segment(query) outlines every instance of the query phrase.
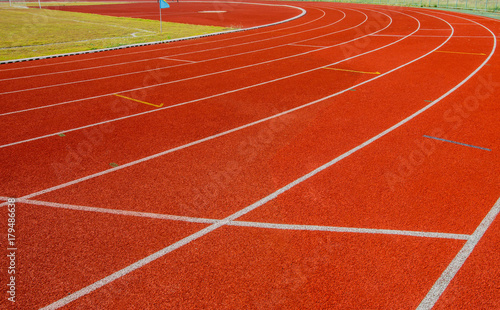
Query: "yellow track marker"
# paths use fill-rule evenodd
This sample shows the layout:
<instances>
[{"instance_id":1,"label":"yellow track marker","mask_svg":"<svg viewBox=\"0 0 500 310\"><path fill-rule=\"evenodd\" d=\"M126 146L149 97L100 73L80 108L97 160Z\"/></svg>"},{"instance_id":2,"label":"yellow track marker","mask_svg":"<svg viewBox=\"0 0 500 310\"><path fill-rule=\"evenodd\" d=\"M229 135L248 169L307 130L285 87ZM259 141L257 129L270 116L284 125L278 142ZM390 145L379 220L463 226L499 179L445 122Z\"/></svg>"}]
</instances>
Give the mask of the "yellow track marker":
<instances>
[{"instance_id":1,"label":"yellow track marker","mask_svg":"<svg viewBox=\"0 0 500 310\"><path fill-rule=\"evenodd\" d=\"M352 72L357 73L369 74L373 74L378 75L382 73L378 72L369 72L359 71L344 69L334 68L324 67L324 69L328 69L338 71Z\"/></svg>"},{"instance_id":2,"label":"yellow track marker","mask_svg":"<svg viewBox=\"0 0 500 310\"><path fill-rule=\"evenodd\" d=\"M437 51L435 52L445 53L462 54L475 55L486 56L486 54L482 53L474 53L462 52L446 51Z\"/></svg>"},{"instance_id":3,"label":"yellow track marker","mask_svg":"<svg viewBox=\"0 0 500 310\"><path fill-rule=\"evenodd\" d=\"M153 106L158 108L163 106L163 103L159 105L157 105L150 103L146 102L131 98L121 95L117 94L113 94L116 96L127 99L137 102Z\"/></svg>"}]
</instances>

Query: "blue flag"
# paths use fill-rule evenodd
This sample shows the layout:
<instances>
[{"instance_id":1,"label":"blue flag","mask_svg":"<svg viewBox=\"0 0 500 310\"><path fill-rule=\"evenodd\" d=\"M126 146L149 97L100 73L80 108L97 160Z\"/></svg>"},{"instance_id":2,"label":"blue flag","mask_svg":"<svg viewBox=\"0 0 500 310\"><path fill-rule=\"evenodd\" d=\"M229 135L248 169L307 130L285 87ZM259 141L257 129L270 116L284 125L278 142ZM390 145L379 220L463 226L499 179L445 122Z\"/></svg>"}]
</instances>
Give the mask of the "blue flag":
<instances>
[{"instance_id":1,"label":"blue flag","mask_svg":"<svg viewBox=\"0 0 500 310\"><path fill-rule=\"evenodd\" d=\"M168 3L164 0L159 0L160 2L160 9L169 8L169 7Z\"/></svg>"}]
</instances>

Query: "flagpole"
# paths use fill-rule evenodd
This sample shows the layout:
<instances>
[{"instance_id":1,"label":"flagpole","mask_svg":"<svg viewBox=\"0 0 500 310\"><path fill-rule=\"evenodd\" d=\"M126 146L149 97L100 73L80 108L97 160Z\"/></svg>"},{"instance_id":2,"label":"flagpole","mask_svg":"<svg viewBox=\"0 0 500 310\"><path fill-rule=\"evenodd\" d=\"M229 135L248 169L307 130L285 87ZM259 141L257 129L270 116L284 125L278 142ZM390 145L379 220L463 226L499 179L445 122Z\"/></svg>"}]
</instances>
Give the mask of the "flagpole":
<instances>
[{"instance_id":1,"label":"flagpole","mask_svg":"<svg viewBox=\"0 0 500 310\"><path fill-rule=\"evenodd\" d=\"M161 3L160 1L162 0L159 0L159 4L160 16L160 31L162 34L162 23L161 8Z\"/></svg>"}]
</instances>

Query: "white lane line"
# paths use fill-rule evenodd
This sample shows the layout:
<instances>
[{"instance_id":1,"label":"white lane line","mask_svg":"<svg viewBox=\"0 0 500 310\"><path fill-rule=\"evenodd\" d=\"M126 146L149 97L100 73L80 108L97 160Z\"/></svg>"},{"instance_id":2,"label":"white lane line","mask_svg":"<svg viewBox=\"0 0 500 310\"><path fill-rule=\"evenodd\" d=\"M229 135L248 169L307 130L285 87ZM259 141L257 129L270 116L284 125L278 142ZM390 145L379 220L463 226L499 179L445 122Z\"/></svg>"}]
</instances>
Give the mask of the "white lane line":
<instances>
[{"instance_id":1,"label":"white lane line","mask_svg":"<svg viewBox=\"0 0 500 310\"><path fill-rule=\"evenodd\" d=\"M159 57L159 59L168 60L176 61L181 62L196 63L198 62L196 61L187 60L179 59L174 59L170 57L166 56L164 57Z\"/></svg>"},{"instance_id":2,"label":"white lane line","mask_svg":"<svg viewBox=\"0 0 500 310\"><path fill-rule=\"evenodd\" d=\"M321 46L309 45L303 44L291 43L287 45L294 46L301 46L306 47L319 48L323 48L327 46Z\"/></svg>"},{"instance_id":3,"label":"white lane line","mask_svg":"<svg viewBox=\"0 0 500 310\"><path fill-rule=\"evenodd\" d=\"M434 284L433 286L419 305L417 310L431 310L463 265L483 236L484 234L493 222L500 211L500 198L499 198L466 243Z\"/></svg>"},{"instance_id":4,"label":"white lane line","mask_svg":"<svg viewBox=\"0 0 500 310\"><path fill-rule=\"evenodd\" d=\"M457 273L461 268L480 240L500 211L500 197L491 209L459 252L437 280L422 301L416 310L430 310L434 306ZM487 58L478 69L473 72L475 75L481 68L487 64L495 52L497 45L497 39L495 34L487 27L479 23L463 17L458 16L459 18L470 21L486 29L491 35L493 39L493 45L492 50ZM443 15L454 16L450 14L442 13ZM465 81L459 85L461 85L467 81Z\"/></svg>"},{"instance_id":5,"label":"white lane line","mask_svg":"<svg viewBox=\"0 0 500 310\"><path fill-rule=\"evenodd\" d=\"M9 71L18 70L29 69L48 66L55 66L63 64L91 61L93 61L110 58L121 57L129 57L130 55L143 54L149 54L152 52L162 51L166 51L174 49L179 49L183 48L209 44L218 43L225 41L235 40L239 39L253 36L257 36L274 32L281 31L304 26L310 23L312 23L323 18L325 16L325 12L320 9L316 9L318 10L324 13L324 14L316 19L298 25L282 28L262 32L247 34L235 37L225 38L218 40L213 40L206 42L200 42L182 45L183 46L170 46L159 48L153 49L149 49L145 51L130 51L126 53L118 55L106 55L83 59L79 59L68 61L38 65L14 68L8 68L1 71ZM151 58L143 58L143 60L149 60L157 58L155 57ZM65 72L69 72L67 71L56 71L55 74ZM130 62L122 62L118 65L128 64ZM332 9L330 10L340 11L336 9ZM91 67L94 68L99 68L97 67Z\"/></svg>"},{"instance_id":6,"label":"white lane line","mask_svg":"<svg viewBox=\"0 0 500 310\"><path fill-rule=\"evenodd\" d=\"M251 205L227 217L223 220L217 223L211 225L139 261L70 295L57 301L43 309L56 309L65 305L137 269L187 244L244 215L271 200L275 198L280 194L284 192L308 178L330 166L383 136L404 124L437 103L463 84L475 74L480 68L470 75L453 89L432 103L390 128L355 148L347 152L328 163L282 188L266 197ZM453 28L450 24L452 31L449 38L442 45L435 49L436 50L446 43L450 39L454 32ZM412 63L432 53L432 51L408 63ZM380 78L384 74L374 78Z\"/></svg>"},{"instance_id":7,"label":"white lane line","mask_svg":"<svg viewBox=\"0 0 500 310\"><path fill-rule=\"evenodd\" d=\"M470 236L465 234L442 233L436 232L411 231L405 230L382 229L347 227L312 225L284 224L242 221L231 221L226 225L245 227L286 230L317 231L368 234L374 234L395 235L431 238L456 239L461 240L468 240ZM105 213L110 214L139 217L195 223L202 223L213 224L222 220L215 219L192 217L136 211L113 209L59 203L26 199L18 199L17 202L41 206L66 209L89 212Z\"/></svg>"},{"instance_id":8,"label":"white lane line","mask_svg":"<svg viewBox=\"0 0 500 310\"><path fill-rule=\"evenodd\" d=\"M450 31L450 29L420 29L423 31Z\"/></svg>"},{"instance_id":9,"label":"white lane line","mask_svg":"<svg viewBox=\"0 0 500 310\"><path fill-rule=\"evenodd\" d=\"M82 211L91 212L103 213L128 216L143 217L157 219L179 221L195 223L204 223L211 224L219 221L215 219L200 218L183 216L172 215L133 211L116 209L101 208L97 207L83 206L51 202L35 200L23 199L21 198L16 200L17 202L22 203L58 208Z\"/></svg>"},{"instance_id":10,"label":"white lane line","mask_svg":"<svg viewBox=\"0 0 500 310\"><path fill-rule=\"evenodd\" d=\"M325 66L335 65L379 50L394 44L405 39L411 35L410 33L408 36L395 41L391 43L373 50L333 63L320 66L319 67L297 73L272 80L267 81L240 88L193 100L152 110L142 112L101 122L91 124L71 129L61 130L55 133L45 135L10 143L8 144L0 145L0 148L3 148L33 141L54 136L63 132L66 133L71 132L104 124L126 119L160 111L192 103L214 98L241 91L272 83L318 70L320 70ZM160 84L138 88L141 89L160 86L161 85L170 84L173 82L168 82ZM370 35L359 37L343 43L337 44L340 45L355 41ZM95 99L109 95L102 95L89 98L86 99ZM79 100L68 101L60 104L67 104L65 103L80 101L85 99L77 99ZM379 30L380 32L391 25L389 24L384 28ZM29 109L31 110L37 110L45 107ZM187 78L183 80L190 80L194 78ZM246 66L249 67L254 66L255 64ZM234 70L228 68L228 72ZM311 51L303 53L306 54L311 52ZM15 112L10 112L8 114L12 114ZM288 56L292 58L296 56ZM1 114L1 116L7 114Z\"/></svg>"},{"instance_id":11,"label":"white lane line","mask_svg":"<svg viewBox=\"0 0 500 310\"><path fill-rule=\"evenodd\" d=\"M129 65L133 63L152 60L153 59L170 58L198 53L210 52L210 51L257 43L264 41L277 39L282 37L296 35L304 32L313 31L334 25L343 20L346 16L344 12L344 16L339 20L327 25L303 31L288 34L276 37L268 38L261 40L254 41L225 46L202 50L191 52L169 55L162 57L156 57L148 59L119 63ZM4 95L30 91L64 86L113 78L139 74L151 71L151 69L146 69L126 73L111 75L95 78L74 81L29 88L3 92L0 95ZM35 75L10 78L7 78L0 81L11 81L11 80L28 78L76 72L102 68L115 66L119 64L110 64L108 65L104 65L79 69L47 73ZM282 44L280 45L259 49L254 49L246 52L211 58L194 62L192 63L200 63L229 58L242 55L260 52L285 46L288 44ZM177 67L185 66L186 64L174 65L154 68L155 72L162 69L169 69ZM318 36L321 37L329 34ZM296 42L302 42L303 40ZM218 72L214 72L215 75ZM191 78L197 78L195 76ZM4 114L0 114L1 117ZM341 30L341 32L346 30Z\"/></svg>"},{"instance_id":12,"label":"white lane line","mask_svg":"<svg viewBox=\"0 0 500 310\"><path fill-rule=\"evenodd\" d=\"M442 233L436 232L409 231L405 230L379 229L366 228L344 227L330 226L308 225L286 224L267 223L242 221L232 221L226 225L273 229L290 230L313 231L323 231L334 232L349 233L372 234L397 235L406 236L451 239L464 240L468 240L470 236L465 234Z\"/></svg>"}]
</instances>

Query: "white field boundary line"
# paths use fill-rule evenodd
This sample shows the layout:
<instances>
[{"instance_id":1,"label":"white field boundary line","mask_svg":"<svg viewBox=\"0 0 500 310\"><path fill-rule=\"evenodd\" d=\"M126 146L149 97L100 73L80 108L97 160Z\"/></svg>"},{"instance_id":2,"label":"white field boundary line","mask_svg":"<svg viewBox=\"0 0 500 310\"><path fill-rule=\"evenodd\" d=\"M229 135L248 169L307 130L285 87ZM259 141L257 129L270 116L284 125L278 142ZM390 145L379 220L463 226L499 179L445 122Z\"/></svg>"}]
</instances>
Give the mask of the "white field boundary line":
<instances>
[{"instance_id":1,"label":"white field boundary line","mask_svg":"<svg viewBox=\"0 0 500 310\"><path fill-rule=\"evenodd\" d=\"M352 57L336 62L329 64L283 77L256 84L233 90L228 91L205 97L165 107L134 114L122 117L100 122L75 128L59 131L55 133L45 135L10 143L8 144L0 145L0 148L3 148L33 141L54 136L61 133L66 133L80 130L104 124L126 119L138 116L160 111L192 103L214 98L248 89L249 89L297 76L322 69L324 67L338 64L376 51L397 43L409 37L414 33L418 31L418 29L406 37L400 39L386 45ZM349 41L350 42L362 38L360 37ZM156 84L151 87L155 87L160 84ZM378 31L382 31L386 28L384 28ZM347 42L341 43L346 45ZM170 82L164 83L169 84ZM75 101L80 101L80 99Z\"/></svg>"},{"instance_id":2,"label":"white field boundary line","mask_svg":"<svg viewBox=\"0 0 500 310\"><path fill-rule=\"evenodd\" d=\"M410 116L376 136L366 141L362 144L354 148L324 165L307 174L266 197L247 207L227 217L221 221L205 228L139 261L74 293L51 304L43 309L57 309L121 277L189 243L201 237L255 209L295 186L357 151L377 140L401 126L427 110L439 102L457 89L476 74L485 64L484 62L471 74L449 91L436 100ZM442 45L435 49L436 50L446 43L452 36L455 30L450 26L453 30L448 39ZM410 64L432 53L432 51L427 54L416 59L410 62ZM491 57L493 53L488 56ZM22 198L29 198L27 196ZM381 78L377 77L372 79ZM425 15L431 15L422 13Z\"/></svg>"},{"instance_id":3,"label":"white field boundary line","mask_svg":"<svg viewBox=\"0 0 500 310\"><path fill-rule=\"evenodd\" d=\"M53 104L9 112L2 113L0 116L3 116L20 113L36 110L43 109L66 104L88 100L96 99L117 94L121 94L129 92L161 86L201 78L248 68L271 63L283 60L301 56L326 49L349 43L370 35L361 36L351 40L339 43L335 45L326 47L278 58L234 68L199 75L167 82L146 86L115 92L83 98L71 100ZM199 61L198 63L237 56L252 53L255 51L248 51L237 54L215 58L203 61ZM358 25L339 31L340 32L351 30L363 24L368 19L366 15L366 19ZM189 65L191 64L181 64L177 65L169 66L159 69L171 68ZM2 95L22 92L22 90L18 91L12 91L0 93ZM95 78L91 80L98 80L108 78L107 76L103 78ZM264 50L276 48L276 46L268 48L262 50ZM117 76L122 76L128 74L122 74ZM384 30L384 29L378 30L377 32Z\"/></svg>"},{"instance_id":4,"label":"white field boundary line","mask_svg":"<svg viewBox=\"0 0 500 310\"><path fill-rule=\"evenodd\" d=\"M432 287L419 305L417 310L428 310L432 309L467 259L497 216L500 210L500 197L481 222L469 239L436 281ZM473 22L487 30L491 35L493 39L493 45L492 50L485 61L482 64L475 72L476 73L489 62L496 50L497 46L497 39L495 33L481 23L460 16L441 12L442 15L452 16Z\"/></svg>"},{"instance_id":5,"label":"white field boundary line","mask_svg":"<svg viewBox=\"0 0 500 310\"><path fill-rule=\"evenodd\" d=\"M413 231L404 230L382 229L348 227L313 225L282 224L276 223L267 223L243 221L232 221L227 225L235 226L287 230L317 231L348 233L373 234L396 235L430 238L454 239L461 240L468 240L470 236L465 234ZM26 199L19 199L15 202L28 204L42 206L80 211L101 213L157 219L195 223L204 223L213 224L221 221L217 219L202 218L163 214L145 212L84 206L43 201Z\"/></svg>"},{"instance_id":6,"label":"white field boundary line","mask_svg":"<svg viewBox=\"0 0 500 310\"><path fill-rule=\"evenodd\" d=\"M87 58L85 59L78 59L67 61L62 61L55 63L44 64L14 68L8 68L1 71L8 71L28 69L50 66L55 66L63 64L91 61L99 60L108 58L123 57L127 57L131 55L141 54L159 51L165 51L173 49L178 49L182 48L208 44L219 43L224 41L235 40L248 37L261 35L279 31L281 31L303 26L318 20L318 19L306 22L306 23L296 25L262 32L254 33L247 34L235 37L224 38L219 40L213 40L206 42L202 42L190 43L185 45L179 46L170 46L159 48L153 49L149 49L146 51L137 51L133 52L131 51L125 54L115 55L107 55ZM323 10L317 9L319 10L324 12ZM155 59L153 58L147 58L150 59Z\"/></svg>"},{"instance_id":7,"label":"white field boundary line","mask_svg":"<svg viewBox=\"0 0 500 310\"><path fill-rule=\"evenodd\" d=\"M349 89L363 85L387 75L419 60L431 54L436 50L442 47L453 36L450 33L450 37L440 45L433 50L409 62L382 74L333 94L308 103L304 105L294 108L248 124L214 135L174 148L122 165L93 174L65 183L52 187L21 197L23 199L27 199L60 189L72 185L106 174L122 169L165 155L191 146L195 145L232 133L264 122L293 112L315 104L334 97L349 91ZM418 23L420 27L420 22L416 19ZM418 26L416 31L418 31Z\"/></svg>"},{"instance_id":8,"label":"white field boundary line","mask_svg":"<svg viewBox=\"0 0 500 310\"><path fill-rule=\"evenodd\" d=\"M220 3L246 4L266 6L275 6L288 7L292 8L297 9L302 12L300 14L288 19L264 25L262 25L241 29L237 29L206 34L175 39L152 42L135 44L121 46L117 47L109 48L87 51L68 53L54 55L33 57L29 58L20 59L5 61L1 61L0 64L4 64L13 63L36 60L53 58L60 57L77 55L95 53L106 51L118 50L121 49L134 47L152 45L181 41L212 36L230 33L252 30L277 25L291 21L299 18L305 15L306 11L302 8L288 5L259 3L237 2L223 1ZM185 1L183 2L190 2L197 3L201 1ZM202 0L201 3L207 3ZM214 2L221 2L219 1L211 1Z\"/></svg>"},{"instance_id":9,"label":"white field boundary line","mask_svg":"<svg viewBox=\"0 0 500 310\"><path fill-rule=\"evenodd\" d=\"M99 66L89 67L78 69L62 71L55 71L47 73L15 77L11 78L0 79L0 81L6 81L44 76L61 74L68 73L73 73L83 71L103 68L129 64L159 59L166 57L174 57L192 54L195 53L201 53L214 50L227 48L250 44L258 43L264 41L276 39L287 36L291 35L295 35L304 32L313 31L336 24L345 18L345 12L339 11L344 14L344 17L339 20L327 25L298 32L288 34L259 40L249 41L248 42L230 45L226 45L222 47L212 48L177 54L163 56L159 57L155 56L156 57L145 58L137 60L117 63ZM298 26L300 26L317 21L323 18L327 15L322 9L323 15L314 20L310 21ZM129 57L130 55L136 53L127 53L119 56ZM148 70L142 70L129 73L129 74L136 73L146 72ZM162 69L171 68L171 66L164 66L156 69ZM178 46L175 48L189 47L192 45L187 45L185 46ZM226 57L219 57L206 60L206 61L214 59L221 59ZM150 53L157 50L163 50L161 49L156 49L147 51ZM120 55L113 55L109 57L116 57ZM259 49L254 51L260 51ZM101 57L100 59L105 57ZM141 53L143 52L136 52Z\"/></svg>"},{"instance_id":10,"label":"white field boundary line","mask_svg":"<svg viewBox=\"0 0 500 310\"><path fill-rule=\"evenodd\" d=\"M39 74L38 75L24 76L12 78L0 79L0 81L8 81L29 78L70 73L96 69L99 70L103 68L111 67L121 65L127 65L134 63L156 59L173 58L190 54L209 52L215 50L224 49L248 44L252 44L298 34L304 32L313 31L334 25L345 18L345 13L344 17L330 24L304 31L271 38L232 45L219 47L203 50L165 56L126 62L122 63L105 65L71 70L47 73ZM4 92L0 93L2 95L29 91L69 85L113 78L139 74L151 71L150 69L146 69L125 73L112 75L96 78L75 81L30 88ZM283 44L265 48L252 50L245 52L238 53L225 56L215 57L203 60L197 61L182 60L182 61L194 63L201 63L254 53L273 49L285 46L288 44ZM169 69L188 65L190 64L181 64L179 65L172 65L154 68L155 72L162 69ZM339 31L319 36L321 37L349 30L345 29Z\"/></svg>"}]
</instances>

